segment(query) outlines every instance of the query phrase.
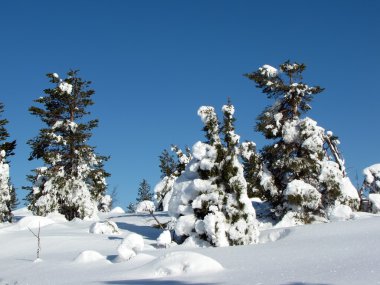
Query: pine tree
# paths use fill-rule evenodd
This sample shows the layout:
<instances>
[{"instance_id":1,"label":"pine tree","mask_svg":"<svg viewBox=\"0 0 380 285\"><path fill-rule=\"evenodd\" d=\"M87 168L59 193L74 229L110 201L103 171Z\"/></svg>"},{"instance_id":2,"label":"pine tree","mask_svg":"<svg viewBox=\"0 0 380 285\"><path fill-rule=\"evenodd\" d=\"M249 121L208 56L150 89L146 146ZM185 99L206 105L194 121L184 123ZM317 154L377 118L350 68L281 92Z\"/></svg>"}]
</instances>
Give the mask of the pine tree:
<instances>
[{"instance_id":1,"label":"pine tree","mask_svg":"<svg viewBox=\"0 0 380 285\"><path fill-rule=\"evenodd\" d=\"M15 189L10 181L9 172L9 163L6 158L14 154L14 150L16 146L16 141L7 142L6 140L9 138L9 134L5 126L9 123L7 119L0 119L0 222L12 222L12 212L18 204ZM4 111L4 105L0 102L0 117Z\"/></svg>"},{"instance_id":2,"label":"pine tree","mask_svg":"<svg viewBox=\"0 0 380 285\"><path fill-rule=\"evenodd\" d=\"M193 147L191 160L184 171L174 183L174 192L169 205L169 214L176 219L175 228L176 235L183 239L203 240L214 246L242 245L257 242L257 228L254 210L247 194L247 184L244 178L243 168L239 160L239 136L234 133L234 109L232 104L223 106L224 122L221 128L213 107L203 106L198 110L198 115L203 119L206 142L197 142ZM219 136L223 133L223 139Z\"/></svg>"},{"instance_id":3,"label":"pine tree","mask_svg":"<svg viewBox=\"0 0 380 285\"><path fill-rule=\"evenodd\" d=\"M151 192L151 188L148 182L144 179L140 182L138 191L138 195L136 199L137 203L148 200L148 201L152 201L153 199L153 193Z\"/></svg>"},{"instance_id":4,"label":"pine tree","mask_svg":"<svg viewBox=\"0 0 380 285\"><path fill-rule=\"evenodd\" d=\"M41 129L38 136L28 141L32 149L29 160L40 159L44 162L45 166L35 169L33 174L27 177L33 186L23 188L29 190L27 197L28 207L34 214L43 215L56 211L64 215L67 219L91 217L99 210L104 210L104 199L107 186L106 179L109 175L104 169L103 163L108 160L108 157L95 154L95 148L87 143L92 135L92 130L98 126L98 120L85 121L85 117L91 114L87 108L94 104L91 98L95 91L90 88L91 81L82 80L78 75L78 71L68 71L66 79L60 79L56 73L46 75L54 87L44 90L45 95L34 101L43 107L32 106L29 110L31 114L37 116L45 123L46 127Z\"/></svg>"},{"instance_id":5,"label":"pine tree","mask_svg":"<svg viewBox=\"0 0 380 285\"><path fill-rule=\"evenodd\" d=\"M274 140L273 144L265 146L261 153L263 164L260 175L260 179L256 180L256 189L262 189L263 194L272 205L277 218L281 218L288 212L292 212L296 218L304 222L310 222L317 216L326 216L327 208L341 203L356 208L358 200L355 195L351 196L345 192L345 176L344 162L337 148L338 140L322 128L314 121L307 117L302 119L299 117L311 109L309 104L315 96L324 90L320 86L311 87L302 82L302 74L307 66L303 64L286 62L280 65L279 70L269 65L262 66L255 72L246 75L249 79L253 80L267 97L275 100L274 104L268 107L259 115L256 130L262 133L268 139Z\"/></svg>"}]
</instances>

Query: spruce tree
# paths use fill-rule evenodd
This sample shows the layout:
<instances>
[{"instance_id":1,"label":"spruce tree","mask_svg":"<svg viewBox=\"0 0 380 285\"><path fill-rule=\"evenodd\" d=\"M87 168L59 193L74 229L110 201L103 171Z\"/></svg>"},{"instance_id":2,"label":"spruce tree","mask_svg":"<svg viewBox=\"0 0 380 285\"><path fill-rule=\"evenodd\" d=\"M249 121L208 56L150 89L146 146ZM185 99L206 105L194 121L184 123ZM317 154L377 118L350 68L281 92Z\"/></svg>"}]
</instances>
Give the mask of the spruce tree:
<instances>
[{"instance_id":1,"label":"spruce tree","mask_svg":"<svg viewBox=\"0 0 380 285\"><path fill-rule=\"evenodd\" d=\"M18 203L16 195L14 186L11 184L9 174L9 163L6 159L14 154L14 150L16 146L16 141L8 142L9 134L6 128L8 121L7 119L0 119L0 222L12 222L12 210L14 210ZM4 111L4 107L3 103L0 103L0 117Z\"/></svg>"},{"instance_id":2,"label":"spruce tree","mask_svg":"<svg viewBox=\"0 0 380 285\"><path fill-rule=\"evenodd\" d=\"M246 75L249 79L254 81L267 97L275 100L274 104L268 107L259 115L256 130L262 133L266 138L274 141L273 143L264 147L261 153L263 164L260 177L256 182L257 189L262 189L263 194L272 205L276 218L282 218L288 211L301 222L310 222L317 216L326 216L327 208L341 204L346 204L354 208L358 207L358 197L345 191L346 177L343 160L337 148L338 142L337 138L333 136L331 132L326 132L313 120L307 117L301 118L311 108L310 103L316 95L322 92L323 88L318 86L312 87L302 82L302 74L307 66L303 64L287 62L280 65L279 70L269 65L262 66L255 72Z\"/></svg>"},{"instance_id":3,"label":"spruce tree","mask_svg":"<svg viewBox=\"0 0 380 285\"><path fill-rule=\"evenodd\" d=\"M213 107L203 106L198 110L198 114L203 120L206 142L197 142L192 149L192 159L183 172L174 183L174 192L169 205L169 214L176 219L175 232L182 240L187 239L202 240L214 246L223 246L249 244L257 241L257 227L254 210L247 194L247 183L244 177L243 168L239 160L239 136L234 133L234 109L232 104L223 106L224 121L221 127Z\"/></svg>"},{"instance_id":4,"label":"spruce tree","mask_svg":"<svg viewBox=\"0 0 380 285\"><path fill-rule=\"evenodd\" d=\"M139 184L138 195L136 199L137 203L148 200L148 201L152 201L153 199L153 193L151 192L151 188L147 180L143 179Z\"/></svg>"},{"instance_id":5,"label":"spruce tree","mask_svg":"<svg viewBox=\"0 0 380 285\"><path fill-rule=\"evenodd\" d=\"M30 113L40 118L46 127L42 128L36 137L28 141L32 149L29 160L42 159L44 166L36 169L27 177L33 186L25 187L29 192L26 199L29 203L28 207L34 214L43 215L57 211L62 214L69 220L77 217L81 219L95 215L98 210L106 209L104 201L107 186L106 179L109 175L104 169L104 163L109 157L97 155L94 147L89 145L88 142L92 135L92 130L98 126L98 120L85 120L86 116L90 115L88 108L94 104L92 97L95 91L90 88L91 81L82 80L78 75L78 71L69 71L66 78L62 79L55 73L47 75L53 87L44 90L45 95L35 100L40 106L33 106L29 108Z\"/></svg>"}]
</instances>

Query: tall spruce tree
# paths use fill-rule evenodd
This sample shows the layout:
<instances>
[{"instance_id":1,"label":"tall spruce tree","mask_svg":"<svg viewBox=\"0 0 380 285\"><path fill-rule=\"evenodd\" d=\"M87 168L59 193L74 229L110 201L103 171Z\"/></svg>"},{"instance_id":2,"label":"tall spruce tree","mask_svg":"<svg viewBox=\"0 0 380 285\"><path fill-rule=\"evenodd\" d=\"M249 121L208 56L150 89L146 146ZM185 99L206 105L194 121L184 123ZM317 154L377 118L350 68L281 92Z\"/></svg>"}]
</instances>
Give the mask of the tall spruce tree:
<instances>
[{"instance_id":1,"label":"tall spruce tree","mask_svg":"<svg viewBox=\"0 0 380 285\"><path fill-rule=\"evenodd\" d=\"M268 107L259 115L256 130L262 133L268 139L274 140L273 144L265 146L262 151L263 164L260 177L256 182L257 189L262 189L263 195L272 203L273 211L277 218L281 218L290 211L292 216L302 223L311 221L318 216L326 217L328 208L342 204L356 208L358 204L358 196L346 187L349 183L345 173L344 162L338 150L338 140L330 132L326 132L313 120L307 117L301 118L311 108L310 103L315 96L324 90L318 86L312 87L302 82L302 74L307 66L303 64L287 62L280 65L279 70L269 65L262 66L255 72L246 75L249 79L254 81L267 97L275 100L274 104Z\"/></svg>"},{"instance_id":2,"label":"tall spruce tree","mask_svg":"<svg viewBox=\"0 0 380 285\"><path fill-rule=\"evenodd\" d=\"M6 128L8 121L7 119L0 119L0 222L12 222L12 210L14 210L18 203L16 195L14 186L10 183L9 168L9 161L6 161L8 157L14 154L14 150L16 146L16 141L8 142L9 134ZM0 103L0 118L4 111L4 107L3 103Z\"/></svg>"},{"instance_id":3,"label":"tall spruce tree","mask_svg":"<svg viewBox=\"0 0 380 285\"><path fill-rule=\"evenodd\" d=\"M151 188L149 184L146 179L144 179L140 182L138 190L138 195L136 199L137 203L144 201L152 201L153 199L153 193L151 192Z\"/></svg>"},{"instance_id":4,"label":"tall spruce tree","mask_svg":"<svg viewBox=\"0 0 380 285\"><path fill-rule=\"evenodd\" d=\"M224 119L222 127L219 123L213 107L203 105L198 111L198 115L203 119L206 142L197 142L193 147L191 160L183 172L174 183L172 198L169 205L169 214L176 219L175 228L176 235L183 239L190 239L207 242L214 246L223 246L249 244L257 241L257 227L254 210L247 194L247 183L244 177L243 168L239 160L239 137L234 131L234 107L230 104L223 106Z\"/></svg>"},{"instance_id":5,"label":"tall spruce tree","mask_svg":"<svg viewBox=\"0 0 380 285\"><path fill-rule=\"evenodd\" d=\"M28 207L34 214L43 215L56 211L64 215L69 220L77 217L82 219L93 216L98 210L107 209L104 204L106 191L107 186L106 179L109 175L104 169L104 163L109 157L97 155L94 147L89 145L87 141L91 138L93 129L98 126L98 120L84 120L91 113L86 109L94 104L91 98L95 91L90 88L91 81L82 80L78 75L78 71L69 71L66 78L62 79L55 73L47 75L53 87L44 90L45 95L34 101L43 107L32 106L29 110L31 114L39 117L46 126L40 130L39 134L28 142L32 149L29 160L42 159L44 166L33 170L34 174L27 176L33 186L25 187L29 192L26 199L29 203Z\"/></svg>"}]
</instances>

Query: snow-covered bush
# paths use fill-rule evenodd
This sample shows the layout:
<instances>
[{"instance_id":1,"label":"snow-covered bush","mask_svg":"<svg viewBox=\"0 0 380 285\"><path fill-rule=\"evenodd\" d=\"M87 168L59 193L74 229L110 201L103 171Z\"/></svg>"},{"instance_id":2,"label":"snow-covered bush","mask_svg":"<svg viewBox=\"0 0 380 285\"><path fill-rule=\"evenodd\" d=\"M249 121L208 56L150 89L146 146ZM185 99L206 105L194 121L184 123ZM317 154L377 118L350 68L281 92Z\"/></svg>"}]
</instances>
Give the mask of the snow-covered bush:
<instances>
[{"instance_id":1,"label":"snow-covered bush","mask_svg":"<svg viewBox=\"0 0 380 285\"><path fill-rule=\"evenodd\" d=\"M245 75L250 79L270 98L275 100L274 104L266 109L259 115L256 130L261 132L268 139L273 140L273 144L265 146L261 153L262 166L259 170L259 177L254 180L256 189L262 192L262 196L272 204L272 211L274 219L281 220L290 210L292 214L287 216L287 220L291 216L301 220L295 223L311 222L313 219L328 218L327 209L333 206L346 205L356 210L359 205L359 197L346 175L344 162L338 148L339 141L331 132L327 132L309 117L301 118L311 108L309 104L315 95L324 90L318 86L312 87L302 82L302 73L305 68L305 64L293 63L287 61L277 69L268 65L261 66L256 72Z\"/></svg>"},{"instance_id":2,"label":"snow-covered bush","mask_svg":"<svg viewBox=\"0 0 380 285\"><path fill-rule=\"evenodd\" d=\"M364 178L364 180L363 185L367 188L368 188L371 193L380 193L380 164L375 164L373 165L368 167L363 170Z\"/></svg>"},{"instance_id":3,"label":"snow-covered bush","mask_svg":"<svg viewBox=\"0 0 380 285\"><path fill-rule=\"evenodd\" d=\"M141 251L144 247L144 241L142 236L138 234L134 233L129 234L126 238L124 238L120 245L118 246L117 251L119 256L119 260L128 260L137 255L137 253Z\"/></svg>"},{"instance_id":4,"label":"snow-covered bush","mask_svg":"<svg viewBox=\"0 0 380 285\"><path fill-rule=\"evenodd\" d=\"M155 211L155 207L154 202L147 200L143 201L142 201L137 204L135 210L136 213L144 213L149 212L147 213L153 212Z\"/></svg>"},{"instance_id":5,"label":"snow-covered bush","mask_svg":"<svg viewBox=\"0 0 380 285\"><path fill-rule=\"evenodd\" d=\"M168 205L172 195L173 191L173 186L175 181L178 177L184 170L186 166L191 159L190 149L186 148L186 154L177 146L173 145L171 149L176 155L177 159L175 160L173 156L165 149L160 156L160 161L161 181L155 186L154 191L154 196L157 210L162 211L160 210L167 211L168 209Z\"/></svg>"},{"instance_id":6,"label":"snow-covered bush","mask_svg":"<svg viewBox=\"0 0 380 285\"><path fill-rule=\"evenodd\" d=\"M157 246L162 247L166 247L170 245L172 241L171 232L168 230L166 230L162 232L157 239Z\"/></svg>"},{"instance_id":7,"label":"snow-covered bush","mask_svg":"<svg viewBox=\"0 0 380 285\"><path fill-rule=\"evenodd\" d=\"M235 134L233 123L234 106L229 104L223 106L224 124L220 127L213 107L204 106L199 109L198 114L204 122L207 141L195 143L192 149L192 159L187 165L184 172L176 179L173 188L173 194L169 204L169 214L176 219L175 230L176 235L183 239L194 238L203 240L214 246L220 246L239 245L256 243L258 234L255 213L247 194L247 183L244 177L243 167L238 159L239 151L239 136ZM222 141L220 137L220 130L224 136Z\"/></svg>"}]
</instances>

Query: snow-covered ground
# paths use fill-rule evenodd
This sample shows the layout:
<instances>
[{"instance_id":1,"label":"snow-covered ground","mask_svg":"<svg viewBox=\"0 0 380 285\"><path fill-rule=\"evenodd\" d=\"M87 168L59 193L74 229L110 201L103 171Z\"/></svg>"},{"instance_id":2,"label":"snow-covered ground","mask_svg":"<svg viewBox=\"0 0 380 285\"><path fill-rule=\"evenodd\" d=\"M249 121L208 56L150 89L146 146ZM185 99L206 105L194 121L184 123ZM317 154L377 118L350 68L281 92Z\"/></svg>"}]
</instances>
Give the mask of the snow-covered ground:
<instances>
[{"instance_id":1,"label":"snow-covered ground","mask_svg":"<svg viewBox=\"0 0 380 285\"><path fill-rule=\"evenodd\" d=\"M0 284L18 285L29 284L150 284L175 285L198 284L266 284L287 285L306 284L310 285L335 284L380 284L380 216L361 213L356 214L353 220L323 224L318 224L287 228L272 228L261 231L259 244L247 246L216 248L201 248L188 245L172 245L168 248L158 247L156 241L162 230L153 228L154 219L147 214L125 214L119 211L100 217L103 221L107 219L115 223L119 229L119 233L103 234L90 233L90 229L94 229L94 221L75 220L68 223L58 215L47 217L33 217L23 209L16 211L17 223L11 224L0 224ZM37 240L28 229L29 226L36 234L41 224L41 260L36 261ZM107 232L107 227L113 231L113 223L97 224L98 232ZM157 213L157 218L163 222L168 220L166 213ZM138 235L144 237L141 242Z\"/></svg>"}]
</instances>

